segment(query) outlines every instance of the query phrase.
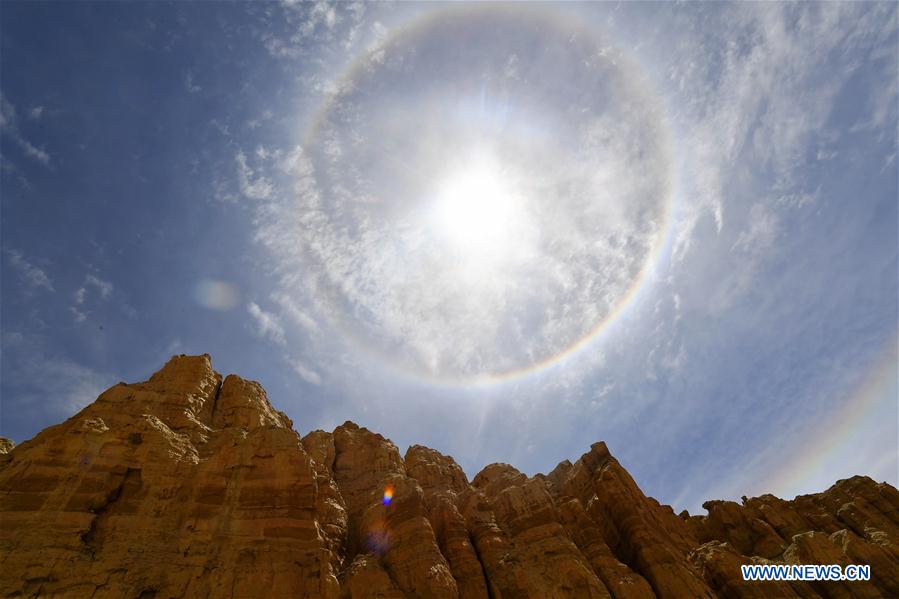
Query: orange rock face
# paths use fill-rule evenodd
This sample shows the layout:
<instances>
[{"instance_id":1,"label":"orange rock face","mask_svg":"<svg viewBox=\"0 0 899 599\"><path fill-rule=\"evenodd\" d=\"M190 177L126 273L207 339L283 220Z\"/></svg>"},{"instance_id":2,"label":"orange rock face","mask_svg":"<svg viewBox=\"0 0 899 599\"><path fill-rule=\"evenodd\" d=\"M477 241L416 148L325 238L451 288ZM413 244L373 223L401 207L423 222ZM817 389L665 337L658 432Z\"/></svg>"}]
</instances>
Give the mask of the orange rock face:
<instances>
[{"instance_id":1,"label":"orange rock face","mask_svg":"<svg viewBox=\"0 0 899 599\"><path fill-rule=\"evenodd\" d=\"M423 446L410 446L404 457L390 440L347 421L332 432L314 431L300 439L288 417L271 406L261 385L232 375L222 378L206 356L176 356L145 383L115 385L74 417L17 446L0 438L0 595L24 597L179 597L460 598L899 597L899 491L861 476L839 482L825 492L785 501L769 495L737 502L706 502L707 516L679 515L646 495L601 442L573 464L565 461L549 474L528 477L507 464L489 464L470 482L453 459ZM748 582L742 580L741 564L870 564L873 580L866 582Z\"/></svg>"}]
</instances>

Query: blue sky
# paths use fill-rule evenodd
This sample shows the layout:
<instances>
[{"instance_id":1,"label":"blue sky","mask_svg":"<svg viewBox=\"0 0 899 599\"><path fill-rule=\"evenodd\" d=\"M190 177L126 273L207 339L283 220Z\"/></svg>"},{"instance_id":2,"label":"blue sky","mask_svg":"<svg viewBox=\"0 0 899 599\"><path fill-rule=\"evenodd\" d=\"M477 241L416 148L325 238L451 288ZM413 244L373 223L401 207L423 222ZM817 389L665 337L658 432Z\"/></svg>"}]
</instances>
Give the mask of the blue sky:
<instances>
[{"instance_id":1,"label":"blue sky","mask_svg":"<svg viewBox=\"0 0 899 599\"><path fill-rule=\"evenodd\" d=\"M477 8L436 4L214 3L2 3L0 7L0 243L1 257L0 433L19 442L70 416L118 380L142 381L174 353L212 353L215 368L260 381L301 433L353 420L405 445L419 442L454 456L470 476L494 460L512 463L528 474L544 472L604 439L646 492L679 509L697 510L704 499L816 491L857 472L898 483L897 324L899 305L897 185L897 11L895 3L540 5Z\"/></svg>"}]
</instances>

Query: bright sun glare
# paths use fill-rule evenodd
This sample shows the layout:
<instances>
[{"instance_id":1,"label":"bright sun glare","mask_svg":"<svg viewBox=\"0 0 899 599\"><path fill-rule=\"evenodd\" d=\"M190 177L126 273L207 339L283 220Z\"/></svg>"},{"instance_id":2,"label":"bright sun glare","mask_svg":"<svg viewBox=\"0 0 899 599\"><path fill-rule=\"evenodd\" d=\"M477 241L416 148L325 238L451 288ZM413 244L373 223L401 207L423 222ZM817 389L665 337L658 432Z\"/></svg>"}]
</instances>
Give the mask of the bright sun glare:
<instances>
[{"instance_id":1,"label":"bright sun glare","mask_svg":"<svg viewBox=\"0 0 899 599\"><path fill-rule=\"evenodd\" d=\"M496 165L482 161L454 173L448 177L439 188L434 216L436 225L445 241L457 252L468 257L489 260L495 259L509 250L513 231L520 216L521 204L509 179Z\"/></svg>"}]
</instances>

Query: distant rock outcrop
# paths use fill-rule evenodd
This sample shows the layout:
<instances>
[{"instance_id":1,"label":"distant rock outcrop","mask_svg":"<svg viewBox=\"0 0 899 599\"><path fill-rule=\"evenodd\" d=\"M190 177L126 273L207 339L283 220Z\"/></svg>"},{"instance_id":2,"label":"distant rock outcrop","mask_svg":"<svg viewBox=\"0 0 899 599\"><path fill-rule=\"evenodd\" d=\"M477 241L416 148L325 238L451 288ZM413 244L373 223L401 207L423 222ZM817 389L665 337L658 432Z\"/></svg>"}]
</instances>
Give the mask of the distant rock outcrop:
<instances>
[{"instance_id":1,"label":"distant rock outcrop","mask_svg":"<svg viewBox=\"0 0 899 599\"><path fill-rule=\"evenodd\" d=\"M9 439L0 436L0 454L7 454L15 447L15 443Z\"/></svg>"},{"instance_id":2,"label":"distant rock outcrop","mask_svg":"<svg viewBox=\"0 0 899 599\"><path fill-rule=\"evenodd\" d=\"M176 356L145 383L115 385L74 417L17 446L0 439L0 595L19 597L179 597L462 598L899 597L899 491L863 476L840 481L825 492L785 501L769 495L737 502L709 501L707 516L679 515L646 495L601 442L574 463L563 462L549 474L528 477L507 464L489 464L470 483L454 459L422 446L411 446L403 457L393 442L348 421L331 432L313 431L301 439L286 416L271 406L260 384L213 371L209 356ZM740 564L870 564L870 582L744 582Z\"/></svg>"}]
</instances>

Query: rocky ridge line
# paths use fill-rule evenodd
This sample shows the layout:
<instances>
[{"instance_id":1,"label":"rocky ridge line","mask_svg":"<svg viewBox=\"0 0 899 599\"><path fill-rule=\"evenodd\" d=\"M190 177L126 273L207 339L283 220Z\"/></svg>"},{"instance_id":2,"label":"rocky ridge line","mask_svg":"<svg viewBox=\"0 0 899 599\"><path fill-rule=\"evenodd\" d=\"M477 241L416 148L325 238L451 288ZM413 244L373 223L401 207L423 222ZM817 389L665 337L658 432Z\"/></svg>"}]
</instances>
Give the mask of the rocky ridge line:
<instances>
[{"instance_id":1,"label":"rocky ridge line","mask_svg":"<svg viewBox=\"0 0 899 599\"><path fill-rule=\"evenodd\" d=\"M260 384L213 371L209 356L176 356L146 382L113 386L80 413L17 446L0 441L0 594L12 597L138 597L499 598L856 597L899 597L899 491L863 476L842 480L824 492L787 501L768 495L737 502L706 502L707 516L678 515L645 494L601 442L574 463L563 461L550 474L528 477L508 464L489 464L470 482L452 458L423 446L411 446L403 457L392 441L348 421L331 432L314 431L301 438L286 415L272 408ZM747 563L871 564L871 582L773 583L743 582L739 565ZM381 500L386 486L394 488L394 500L387 506Z\"/></svg>"}]
</instances>

